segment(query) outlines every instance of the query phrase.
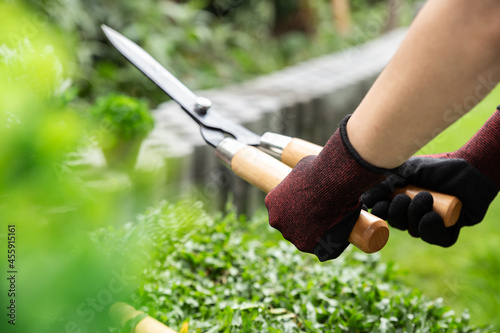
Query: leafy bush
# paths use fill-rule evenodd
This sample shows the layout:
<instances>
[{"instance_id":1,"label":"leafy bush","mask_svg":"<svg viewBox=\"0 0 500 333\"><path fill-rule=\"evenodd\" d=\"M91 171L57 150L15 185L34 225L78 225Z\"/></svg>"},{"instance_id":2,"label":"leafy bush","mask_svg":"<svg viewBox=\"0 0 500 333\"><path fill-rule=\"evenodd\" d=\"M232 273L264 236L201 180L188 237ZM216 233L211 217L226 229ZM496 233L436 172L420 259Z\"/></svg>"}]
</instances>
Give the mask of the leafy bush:
<instances>
[{"instance_id":1,"label":"leafy bush","mask_svg":"<svg viewBox=\"0 0 500 333\"><path fill-rule=\"evenodd\" d=\"M36 36L36 41L22 38L16 39L32 21L32 13L23 11L14 2L0 2L0 44L7 39L11 42L0 47L0 195L0 223L2 227L0 241L5 252L7 244L7 225L15 225L16 235L16 257L12 264L17 272L15 296L9 296L16 304L17 318L14 326L8 323L9 318L3 310L0 325L0 332L60 332L73 331L96 332L101 330L106 319L105 312L93 312L94 320L85 321L77 314L81 304L87 309L86 299L96 295L107 286L113 276L109 261L103 259L88 236L90 231L124 218L123 202L108 188L104 191L82 186L82 182L68 167L66 162L82 143L84 136L84 124L78 112L67 105L68 93L67 69L69 61L58 37L46 29L28 30ZM0 282L4 304L9 303L7 292L11 287L8 279L2 278ZM9 270L6 259L1 266L4 273ZM115 262L120 260L116 255Z\"/></svg>"},{"instance_id":2,"label":"leafy bush","mask_svg":"<svg viewBox=\"0 0 500 333\"><path fill-rule=\"evenodd\" d=\"M154 120L150 113L147 105L145 101L140 100L124 95L113 94L98 99L96 103L91 110L91 114L95 121L102 126L106 127L106 129L111 136L113 140L126 141L138 138L143 138L154 128ZM110 143L104 143L105 146Z\"/></svg>"},{"instance_id":3,"label":"leafy bush","mask_svg":"<svg viewBox=\"0 0 500 333\"><path fill-rule=\"evenodd\" d=\"M146 136L154 127L154 120L150 113L146 103L147 102L123 95L112 94L107 96L99 98L96 103L91 109L90 113L98 130L98 138L109 166L124 166L131 169L134 166L140 147L142 141Z\"/></svg>"},{"instance_id":4,"label":"leafy bush","mask_svg":"<svg viewBox=\"0 0 500 333\"><path fill-rule=\"evenodd\" d=\"M191 329L203 332L388 332L488 332L487 328L470 327L468 314L456 315L438 299L430 300L416 290L410 290L396 281L398 273L392 264L379 263L376 255L365 255L354 249L334 262L320 263L311 256L300 253L288 243L277 239L277 233L270 231L264 218L251 222L238 220L234 214L216 218L208 217L198 203L162 204L142 215L136 223L110 237L103 232L101 241L106 244L125 240L129 247L134 244L135 257L141 261L145 269L139 280L143 284L127 301L173 328L179 328L184 321L189 320Z\"/></svg>"}]
</instances>

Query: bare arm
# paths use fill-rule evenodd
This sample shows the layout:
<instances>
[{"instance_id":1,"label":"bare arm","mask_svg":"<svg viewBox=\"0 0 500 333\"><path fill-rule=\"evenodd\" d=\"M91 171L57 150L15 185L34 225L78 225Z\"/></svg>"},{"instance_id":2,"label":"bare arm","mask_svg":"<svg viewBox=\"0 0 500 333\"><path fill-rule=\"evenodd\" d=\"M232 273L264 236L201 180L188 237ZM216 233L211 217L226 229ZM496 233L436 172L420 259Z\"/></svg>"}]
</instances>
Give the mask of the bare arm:
<instances>
[{"instance_id":1,"label":"bare arm","mask_svg":"<svg viewBox=\"0 0 500 333\"><path fill-rule=\"evenodd\" d=\"M354 147L365 160L378 167L393 168L401 164L433 138L472 108L493 89L500 79L500 1L496 0L469 1L465 0L429 0L415 20L402 44L394 57L372 87L347 124L347 132Z\"/></svg>"}]
</instances>

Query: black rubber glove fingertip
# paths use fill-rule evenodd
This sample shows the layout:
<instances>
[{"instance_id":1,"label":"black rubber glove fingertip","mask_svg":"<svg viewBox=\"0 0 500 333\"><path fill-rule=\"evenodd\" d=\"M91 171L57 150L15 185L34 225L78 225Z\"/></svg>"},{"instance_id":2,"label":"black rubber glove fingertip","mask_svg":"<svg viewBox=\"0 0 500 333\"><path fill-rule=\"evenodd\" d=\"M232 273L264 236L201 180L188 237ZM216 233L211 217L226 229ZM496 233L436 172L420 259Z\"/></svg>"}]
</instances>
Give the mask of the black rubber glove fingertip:
<instances>
[{"instance_id":1,"label":"black rubber glove fingertip","mask_svg":"<svg viewBox=\"0 0 500 333\"><path fill-rule=\"evenodd\" d=\"M443 247L449 247L453 245L456 241L458 237L459 229L458 227L454 227L446 228L444 224L443 220L439 214L435 212L429 212L423 216L419 225L418 229L422 240L430 244L437 245Z\"/></svg>"},{"instance_id":2,"label":"black rubber glove fingertip","mask_svg":"<svg viewBox=\"0 0 500 333\"><path fill-rule=\"evenodd\" d=\"M391 201L389 200L385 200L383 201L377 202L373 207L371 211L372 214L384 220L386 220L388 216L388 213Z\"/></svg>"},{"instance_id":3,"label":"black rubber glove fingertip","mask_svg":"<svg viewBox=\"0 0 500 333\"><path fill-rule=\"evenodd\" d=\"M407 230L408 226L407 215L408 217L408 208L411 202L411 198L405 194L397 194L393 199L389 207L387 220L389 224L395 228L402 230Z\"/></svg>"},{"instance_id":4,"label":"black rubber glove fingertip","mask_svg":"<svg viewBox=\"0 0 500 333\"><path fill-rule=\"evenodd\" d=\"M411 236L416 237L420 237L420 234L418 230L419 225L421 220L424 215L432 211L434 201L432 196L429 192L423 191L417 194L412 200L408 208L408 230Z\"/></svg>"}]
</instances>

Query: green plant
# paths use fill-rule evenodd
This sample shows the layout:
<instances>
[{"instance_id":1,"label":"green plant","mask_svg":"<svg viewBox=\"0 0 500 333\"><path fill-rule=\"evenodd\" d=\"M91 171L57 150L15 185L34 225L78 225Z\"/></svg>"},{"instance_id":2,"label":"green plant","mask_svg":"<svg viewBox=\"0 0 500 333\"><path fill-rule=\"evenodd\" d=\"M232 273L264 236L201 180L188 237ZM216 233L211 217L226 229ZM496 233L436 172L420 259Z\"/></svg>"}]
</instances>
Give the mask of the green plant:
<instances>
[{"instance_id":1,"label":"green plant","mask_svg":"<svg viewBox=\"0 0 500 333\"><path fill-rule=\"evenodd\" d=\"M6 258L0 265L3 272L14 271L15 279L7 280L5 276L0 280L1 300L5 305L0 323L0 332L99 332L106 324L105 312L93 310L87 303L88 298L96 298L102 290L107 290L113 275L112 263L117 263L124 259L117 255L110 261L106 260L90 240L89 233L99 227L128 219L123 208L123 201L111 191L97 190L83 183L68 165L69 159L74 156L85 138L84 123L79 113L67 103L70 74L67 70L73 61L57 34L52 33L49 22L42 23L39 17L19 6L18 1L1 1L0 6L0 45L0 111L0 240L5 256L7 252L7 229L15 234L11 239L10 254L16 255L9 263ZM7 307L14 302L17 318L7 317Z\"/></svg>"},{"instance_id":2,"label":"green plant","mask_svg":"<svg viewBox=\"0 0 500 333\"><path fill-rule=\"evenodd\" d=\"M181 202L176 204L165 203L149 210L126 228L100 234L99 242L115 249L125 249L123 253L141 263L136 272L142 270L139 289L125 301L144 311L173 328L179 328L184 321L189 320L191 329L196 332L426 332L489 332L488 328L472 327L467 312L457 315L439 299L429 299L417 290L412 290L397 281L399 274L394 265L379 262L377 255L367 255L353 249L335 261L320 263L312 256L299 252L268 227L265 215L252 221L238 220L234 212L214 218L206 214L199 203Z\"/></svg>"},{"instance_id":3,"label":"green plant","mask_svg":"<svg viewBox=\"0 0 500 333\"><path fill-rule=\"evenodd\" d=\"M154 127L154 120L150 113L145 101L140 100L124 95L112 94L98 99L95 105L91 110L91 114L95 120L105 127L109 132L114 140L131 140L139 137L141 138L147 135Z\"/></svg>"},{"instance_id":4,"label":"green plant","mask_svg":"<svg viewBox=\"0 0 500 333\"><path fill-rule=\"evenodd\" d=\"M154 121L145 101L139 100L128 96L112 94L98 99L96 103L91 109L90 113L94 121L97 125L100 144L104 152L109 165L115 166L121 162L125 161L128 166L132 166L135 161L142 141L146 136L154 127Z\"/></svg>"}]
</instances>

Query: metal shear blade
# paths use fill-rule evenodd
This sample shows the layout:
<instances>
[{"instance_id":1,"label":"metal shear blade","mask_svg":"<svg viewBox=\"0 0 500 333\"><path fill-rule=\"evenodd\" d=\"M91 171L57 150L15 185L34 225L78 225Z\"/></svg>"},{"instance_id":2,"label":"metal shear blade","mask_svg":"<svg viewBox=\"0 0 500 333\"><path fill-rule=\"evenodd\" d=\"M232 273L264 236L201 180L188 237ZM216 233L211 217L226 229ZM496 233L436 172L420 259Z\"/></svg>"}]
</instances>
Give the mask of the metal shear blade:
<instances>
[{"instance_id":1,"label":"metal shear blade","mask_svg":"<svg viewBox=\"0 0 500 333\"><path fill-rule=\"evenodd\" d=\"M232 136L238 141L247 145L258 146L261 141L261 137L242 126L227 120L213 109L210 101L205 98L199 97L188 88L144 50L136 44L116 31L102 24L102 28L107 38L116 48L119 52L174 100L180 105L185 112L201 126L201 133L207 143L216 147L220 141L228 135Z\"/></svg>"}]
</instances>

